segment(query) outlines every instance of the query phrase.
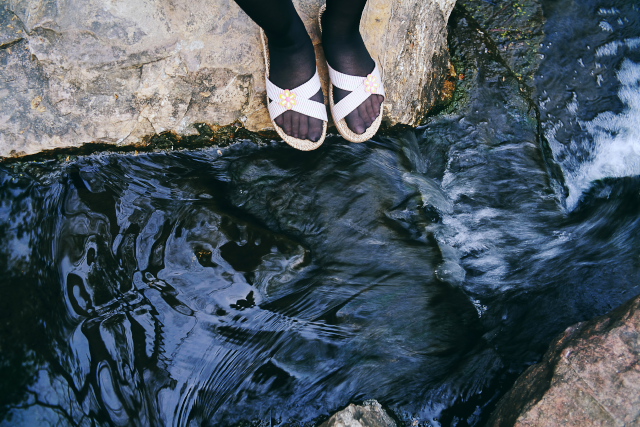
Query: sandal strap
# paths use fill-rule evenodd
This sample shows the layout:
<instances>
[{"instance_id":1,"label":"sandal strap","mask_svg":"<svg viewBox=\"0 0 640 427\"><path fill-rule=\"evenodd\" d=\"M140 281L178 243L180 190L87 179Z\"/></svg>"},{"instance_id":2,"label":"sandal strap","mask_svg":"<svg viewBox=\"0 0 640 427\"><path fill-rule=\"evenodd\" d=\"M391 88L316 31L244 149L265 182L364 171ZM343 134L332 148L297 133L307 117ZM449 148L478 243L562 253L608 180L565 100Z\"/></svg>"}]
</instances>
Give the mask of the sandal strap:
<instances>
[{"instance_id":1,"label":"sandal strap","mask_svg":"<svg viewBox=\"0 0 640 427\"><path fill-rule=\"evenodd\" d=\"M287 91L295 93L295 103L290 109L307 116L316 118L323 121L328 121L327 113L325 104L320 102L309 99L322 89L317 68L316 69L314 76L306 82L295 88ZM268 109L272 119L276 118L288 110L285 106L281 105L279 101L281 96L286 90L279 87L273 83L266 76L266 81L267 95L270 100L268 104Z\"/></svg>"},{"instance_id":2,"label":"sandal strap","mask_svg":"<svg viewBox=\"0 0 640 427\"><path fill-rule=\"evenodd\" d=\"M332 83L335 87L352 92L333 106L333 113L334 121L339 121L345 117L359 106L370 96L374 94L385 96L384 88L382 84L382 79L378 63L374 61L375 65L374 69L367 77L355 76L342 73L334 69L328 64L329 76ZM370 75L373 77L372 83L378 83L375 92L367 91L367 87L365 84Z\"/></svg>"}]
</instances>

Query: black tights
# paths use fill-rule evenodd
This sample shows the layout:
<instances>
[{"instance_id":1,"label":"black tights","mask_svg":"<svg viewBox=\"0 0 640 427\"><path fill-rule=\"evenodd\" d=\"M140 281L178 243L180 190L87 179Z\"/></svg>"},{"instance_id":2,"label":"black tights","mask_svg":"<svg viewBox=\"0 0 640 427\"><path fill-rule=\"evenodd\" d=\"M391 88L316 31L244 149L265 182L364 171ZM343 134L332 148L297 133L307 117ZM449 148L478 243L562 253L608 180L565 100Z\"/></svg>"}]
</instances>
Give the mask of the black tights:
<instances>
[{"instance_id":1,"label":"black tights","mask_svg":"<svg viewBox=\"0 0 640 427\"><path fill-rule=\"evenodd\" d=\"M270 59L270 80L279 87L292 89L308 81L314 75L316 66L314 49L304 25L290 0L234 0L263 30L268 39ZM365 76L373 70L374 64L362 40L359 30L360 19L367 0L326 0L327 8L323 18L323 46L327 60L334 69L347 74ZM291 111L287 111L276 119L276 123L289 135L299 138L317 141L320 137L322 129L322 121ZM382 97L373 95L346 118L348 126L356 133L362 133L374 121L378 114ZM349 93L338 89L335 92L336 103ZM323 98L321 90L312 99L322 102Z\"/></svg>"}]
</instances>

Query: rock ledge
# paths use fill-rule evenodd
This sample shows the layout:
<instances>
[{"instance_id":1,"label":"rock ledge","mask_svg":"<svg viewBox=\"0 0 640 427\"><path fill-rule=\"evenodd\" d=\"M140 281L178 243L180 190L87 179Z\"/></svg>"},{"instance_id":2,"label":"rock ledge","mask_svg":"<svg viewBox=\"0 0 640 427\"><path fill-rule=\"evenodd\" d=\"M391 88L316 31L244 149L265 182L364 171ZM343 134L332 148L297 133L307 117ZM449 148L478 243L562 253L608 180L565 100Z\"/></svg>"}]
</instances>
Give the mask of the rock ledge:
<instances>
[{"instance_id":1,"label":"rock ledge","mask_svg":"<svg viewBox=\"0 0 640 427\"><path fill-rule=\"evenodd\" d=\"M182 135L196 134L194 124L227 125L240 122L249 130L262 130L272 127L265 108L264 66L257 27L232 0L201 0L170 2L155 0L116 1L112 0L8 0L0 4L0 66L3 71L0 80L0 157L16 156L92 142L128 145L137 143L147 136L172 131ZM402 123L415 126L442 95L449 69L449 58L446 43L446 23L456 0L399 1L369 0L363 16L362 31L370 50L383 67L388 98L385 113L386 124ZM296 7L310 31L318 52L320 71L327 80L316 20L322 0L295 0Z\"/></svg>"}]
</instances>

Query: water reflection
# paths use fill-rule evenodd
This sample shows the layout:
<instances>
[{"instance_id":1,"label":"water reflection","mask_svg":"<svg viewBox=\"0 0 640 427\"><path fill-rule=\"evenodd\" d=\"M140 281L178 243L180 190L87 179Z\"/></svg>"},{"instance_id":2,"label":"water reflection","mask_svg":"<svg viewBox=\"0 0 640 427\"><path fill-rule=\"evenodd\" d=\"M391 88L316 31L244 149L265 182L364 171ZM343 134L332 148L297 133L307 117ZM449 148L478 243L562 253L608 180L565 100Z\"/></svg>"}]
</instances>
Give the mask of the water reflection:
<instances>
[{"instance_id":1,"label":"water reflection","mask_svg":"<svg viewBox=\"0 0 640 427\"><path fill-rule=\"evenodd\" d=\"M479 394L507 369L535 358L550 331L599 309L591 304L554 314L557 304L580 303L574 296L580 284L592 299L598 290L582 271L580 281L570 278L580 270L616 264L634 254L639 224L634 207L625 212L619 206L637 206L627 188L638 183L613 181L609 187L620 194L610 200L594 195L595 206L569 219L548 210L549 197L505 203L499 193L484 193L484 208L472 207L443 193L437 181L424 175L406 154L418 146L412 130L402 138L352 147L334 139L325 149L304 157L284 147L257 148L244 142L220 156L214 150L140 156L102 155L81 159L52 172L37 165L25 167L30 176L6 170L2 173L3 253L7 255L5 293L15 305L33 297L37 302L12 324L27 335L31 327L42 342L24 341L23 356L38 355L12 365L25 367L22 383L32 403L10 412L10 423L25 424L33 417L82 424L93 421L118 425L230 425L241 420L311 421L351 401L377 397L408 418L433 419L465 396L483 396L485 406L494 393ZM615 305L631 294L637 282L628 281L605 299ZM594 227L619 234L616 249L592 237ZM515 264L487 289L488 278L503 261ZM492 239L510 238L511 242L484 249L477 245L488 236ZM522 191L536 188L525 181L515 187ZM477 225L472 231L463 227L470 217ZM40 319L35 328L24 318ZM19 266L28 266L27 281ZM637 277L637 264L627 271ZM536 215L527 217L524 211L533 209ZM517 179L531 180L530 172Z\"/></svg>"},{"instance_id":2,"label":"water reflection","mask_svg":"<svg viewBox=\"0 0 640 427\"><path fill-rule=\"evenodd\" d=\"M57 287L58 297L41 313L52 349L46 355L50 385L32 384L39 394L59 381L74 392L56 409L77 424L87 417L116 424L229 424L242 419L282 418L309 421L355 398L385 396L391 404L408 404L448 381L446 373L469 368L469 356L482 350L476 310L463 293L434 274L443 258L434 239L420 230L439 219L423 210L414 186L406 184L398 157L385 147L352 148L335 142L330 148L293 163L295 153L283 147L258 150L245 143L219 159L210 152L129 157L106 155L83 159L63 169L56 183L49 186L26 180L30 184L3 196L3 200L40 196L35 206L47 199L51 209L25 226L34 228L30 245L52 237L53 244L40 260L31 253L24 256L47 272L49 277L28 284L36 294L41 287ZM19 205L8 204L10 219ZM407 321L407 313L422 313ZM54 233L44 238L46 228Z\"/></svg>"}]
</instances>

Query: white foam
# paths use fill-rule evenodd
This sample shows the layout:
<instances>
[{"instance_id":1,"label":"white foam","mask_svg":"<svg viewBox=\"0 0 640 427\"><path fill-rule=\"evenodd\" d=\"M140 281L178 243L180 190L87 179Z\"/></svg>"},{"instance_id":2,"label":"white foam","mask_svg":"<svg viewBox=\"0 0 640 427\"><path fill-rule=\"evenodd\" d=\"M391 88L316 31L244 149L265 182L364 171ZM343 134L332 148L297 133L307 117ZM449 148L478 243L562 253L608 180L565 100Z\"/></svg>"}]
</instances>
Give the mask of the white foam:
<instances>
[{"instance_id":1,"label":"white foam","mask_svg":"<svg viewBox=\"0 0 640 427\"><path fill-rule=\"evenodd\" d=\"M609 32L613 32L613 28L612 25L605 21L601 21L599 24L600 28L604 31Z\"/></svg>"},{"instance_id":2,"label":"white foam","mask_svg":"<svg viewBox=\"0 0 640 427\"><path fill-rule=\"evenodd\" d=\"M602 16L606 16L617 15L621 12L616 8L615 7L613 8L608 8L610 9L605 8L601 8L598 10L598 14Z\"/></svg>"},{"instance_id":3,"label":"white foam","mask_svg":"<svg viewBox=\"0 0 640 427\"><path fill-rule=\"evenodd\" d=\"M596 49L596 57L614 56L618 54L618 49L621 47L626 46L631 49L636 49L640 47L640 37L635 37L633 38L628 38L622 41L618 40L607 43L601 46Z\"/></svg>"},{"instance_id":4,"label":"white foam","mask_svg":"<svg viewBox=\"0 0 640 427\"><path fill-rule=\"evenodd\" d=\"M605 112L600 114L590 121L580 121L581 126L593 137L594 145L592 160L581 165L576 171L565 176L569 192L567 207L573 210L583 191L587 189L593 181L608 177L620 177L640 175L640 65L626 58L617 74L621 87L617 95L625 105L625 109L621 113Z\"/></svg>"},{"instance_id":5,"label":"white foam","mask_svg":"<svg viewBox=\"0 0 640 427\"><path fill-rule=\"evenodd\" d=\"M619 41L614 41L606 44L597 48L596 51L595 56L598 57L613 56L617 54L619 48L623 42Z\"/></svg>"},{"instance_id":6,"label":"white foam","mask_svg":"<svg viewBox=\"0 0 640 427\"><path fill-rule=\"evenodd\" d=\"M640 37L633 37L635 38L631 38L625 39L625 42L629 48L634 49L638 49L636 48L640 47Z\"/></svg>"}]
</instances>

